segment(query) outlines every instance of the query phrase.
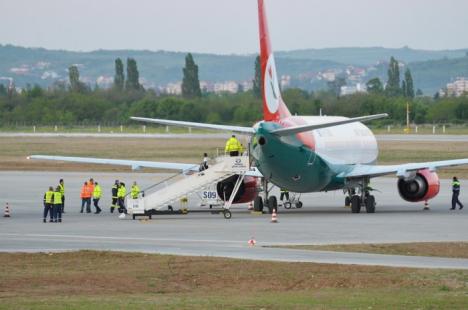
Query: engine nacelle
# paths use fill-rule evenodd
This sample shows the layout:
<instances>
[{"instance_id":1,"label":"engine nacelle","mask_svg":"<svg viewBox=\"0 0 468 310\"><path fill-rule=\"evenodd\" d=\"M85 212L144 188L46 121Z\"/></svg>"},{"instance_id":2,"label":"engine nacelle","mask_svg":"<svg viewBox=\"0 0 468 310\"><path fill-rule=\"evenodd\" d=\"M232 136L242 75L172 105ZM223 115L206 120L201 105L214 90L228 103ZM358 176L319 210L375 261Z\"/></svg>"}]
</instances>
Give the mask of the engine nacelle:
<instances>
[{"instance_id":1,"label":"engine nacelle","mask_svg":"<svg viewBox=\"0 0 468 310\"><path fill-rule=\"evenodd\" d=\"M418 170L414 177L409 179L401 178L398 181L398 190L401 197L405 200L410 202L414 202L425 201L434 198L439 192L440 186L440 182L437 173L429 171L428 169Z\"/></svg>"},{"instance_id":2,"label":"engine nacelle","mask_svg":"<svg viewBox=\"0 0 468 310\"><path fill-rule=\"evenodd\" d=\"M258 194L259 181L257 177L245 176L243 181L232 203L246 203L254 200ZM217 183L217 193L219 198L228 202L234 189L236 183L240 175L234 175L222 181Z\"/></svg>"}]
</instances>

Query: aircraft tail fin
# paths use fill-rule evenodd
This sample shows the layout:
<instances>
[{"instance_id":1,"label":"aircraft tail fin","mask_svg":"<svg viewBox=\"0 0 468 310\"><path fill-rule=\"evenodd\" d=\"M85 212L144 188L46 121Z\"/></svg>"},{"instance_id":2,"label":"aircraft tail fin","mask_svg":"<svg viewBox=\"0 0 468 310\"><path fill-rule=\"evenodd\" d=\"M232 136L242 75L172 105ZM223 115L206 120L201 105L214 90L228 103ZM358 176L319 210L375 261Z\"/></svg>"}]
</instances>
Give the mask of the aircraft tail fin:
<instances>
[{"instance_id":1,"label":"aircraft tail fin","mask_svg":"<svg viewBox=\"0 0 468 310\"><path fill-rule=\"evenodd\" d=\"M260 43L260 52L262 84L263 103L264 121L276 121L291 116L291 115L281 96L276 70L275 61L271 45L266 14L264 3L264 0L258 0L259 27Z\"/></svg>"}]
</instances>

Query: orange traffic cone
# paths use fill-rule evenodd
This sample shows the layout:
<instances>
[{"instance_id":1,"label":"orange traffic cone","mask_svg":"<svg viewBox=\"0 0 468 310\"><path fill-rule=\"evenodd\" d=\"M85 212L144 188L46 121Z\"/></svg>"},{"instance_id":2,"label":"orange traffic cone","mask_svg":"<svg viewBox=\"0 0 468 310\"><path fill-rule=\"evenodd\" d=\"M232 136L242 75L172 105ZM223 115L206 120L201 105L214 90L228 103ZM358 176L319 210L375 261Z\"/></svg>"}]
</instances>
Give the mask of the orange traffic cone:
<instances>
[{"instance_id":1,"label":"orange traffic cone","mask_svg":"<svg viewBox=\"0 0 468 310\"><path fill-rule=\"evenodd\" d=\"M248 245L251 247L255 246L256 242L254 238L255 237L250 237L252 238L248 241Z\"/></svg>"},{"instance_id":2,"label":"orange traffic cone","mask_svg":"<svg viewBox=\"0 0 468 310\"><path fill-rule=\"evenodd\" d=\"M278 223L276 209L273 209L271 221L273 223Z\"/></svg>"},{"instance_id":3,"label":"orange traffic cone","mask_svg":"<svg viewBox=\"0 0 468 310\"><path fill-rule=\"evenodd\" d=\"M8 202L7 201L4 212L4 217L10 217L10 210Z\"/></svg>"}]
</instances>

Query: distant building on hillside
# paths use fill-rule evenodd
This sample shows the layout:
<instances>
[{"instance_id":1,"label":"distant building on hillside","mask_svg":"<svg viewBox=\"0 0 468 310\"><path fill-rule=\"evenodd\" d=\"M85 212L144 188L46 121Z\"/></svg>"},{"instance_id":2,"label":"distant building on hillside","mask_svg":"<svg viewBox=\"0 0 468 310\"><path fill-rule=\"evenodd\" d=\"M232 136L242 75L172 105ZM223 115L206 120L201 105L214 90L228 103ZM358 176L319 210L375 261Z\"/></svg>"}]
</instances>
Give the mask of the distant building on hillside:
<instances>
[{"instance_id":1,"label":"distant building on hillside","mask_svg":"<svg viewBox=\"0 0 468 310\"><path fill-rule=\"evenodd\" d=\"M441 89L438 93L442 96L449 96L449 97L453 96L458 97L466 93L468 93L468 78L464 77L458 77L455 81L446 85L446 89Z\"/></svg>"},{"instance_id":2,"label":"distant building on hillside","mask_svg":"<svg viewBox=\"0 0 468 310\"><path fill-rule=\"evenodd\" d=\"M367 91L366 87L365 85L361 83L357 83L356 85L350 86L342 86L340 89L340 95L342 96L349 95L357 93L366 93Z\"/></svg>"}]
</instances>

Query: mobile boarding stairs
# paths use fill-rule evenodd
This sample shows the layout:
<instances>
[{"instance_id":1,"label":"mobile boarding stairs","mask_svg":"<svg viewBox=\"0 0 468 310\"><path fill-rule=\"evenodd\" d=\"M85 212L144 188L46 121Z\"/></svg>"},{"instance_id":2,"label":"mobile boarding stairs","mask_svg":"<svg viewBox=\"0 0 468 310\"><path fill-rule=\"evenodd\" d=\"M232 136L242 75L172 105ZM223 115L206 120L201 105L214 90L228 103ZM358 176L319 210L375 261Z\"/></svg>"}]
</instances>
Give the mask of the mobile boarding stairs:
<instances>
[{"instance_id":1,"label":"mobile boarding stairs","mask_svg":"<svg viewBox=\"0 0 468 310\"><path fill-rule=\"evenodd\" d=\"M249 156L227 157L223 156L216 159L216 163L205 170L188 175L186 171L180 174L175 175L141 191L137 199L133 199L128 195L126 199L127 213L135 219L138 216L148 216L150 219L153 214L183 214L188 213L184 209L177 212L174 212L171 206L189 196L207 188L234 175L239 175L229 200L225 202L221 209L217 213L222 213L226 219L231 218L230 208L235 197L243 181L245 175L249 169Z\"/></svg>"}]
</instances>

